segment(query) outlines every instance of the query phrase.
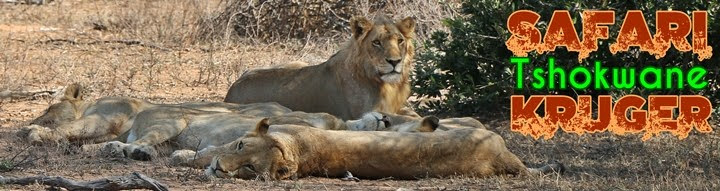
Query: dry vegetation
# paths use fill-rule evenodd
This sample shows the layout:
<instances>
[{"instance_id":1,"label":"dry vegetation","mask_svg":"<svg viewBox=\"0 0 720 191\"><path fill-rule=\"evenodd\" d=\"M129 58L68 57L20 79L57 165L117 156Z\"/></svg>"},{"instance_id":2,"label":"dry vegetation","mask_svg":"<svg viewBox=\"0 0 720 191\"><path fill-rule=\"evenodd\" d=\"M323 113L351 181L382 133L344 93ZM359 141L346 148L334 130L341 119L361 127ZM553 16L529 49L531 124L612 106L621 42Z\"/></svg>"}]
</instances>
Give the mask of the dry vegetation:
<instances>
[{"instance_id":1,"label":"dry vegetation","mask_svg":"<svg viewBox=\"0 0 720 191\"><path fill-rule=\"evenodd\" d=\"M371 17L377 14L391 14L397 17L415 17L418 21L417 32L421 40L429 36L431 31L443 28L442 20L457 15L456 10L460 5L456 0L444 1L429 0L403 1L372 0L356 1L331 0L299 1L286 0L268 1L264 0L252 1L222 0L219 4L222 8L217 12L209 14L198 22L200 27L200 39L231 39L238 36L247 37L254 37L251 39L266 41L287 40L295 38L301 38L317 40L319 38L329 38L334 39L344 36L349 33L347 26L351 17L355 15L363 15Z\"/></svg>"},{"instance_id":2,"label":"dry vegetation","mask_svg":"<svg viewBox=\"0 0 720 191\"><path fill-rule=\"evenodd\" d=\"M347 36L341 31L330 37L307 40L276 39L270 42L255 42L252 35L248 38L230 37L233 35L202 32L209 23L215 22L227 2L192 0L162 0L96 1L58 0L45 5L28 5L0 4L0 91L54 90L73 82L79 82L86 86L91 99L107 96L127 96L143 98L159 103L171 103L202 100L221 101L228 87L240 74L248 69L275 65L297 60L319 63L332 54ZM169 166L165 158L150 162L104 158L80 151L75 145L49 146L29 146L15 135L16 130L56 100L51 96L37 96L25 99L0 100L0 176L25 176L38 175L61 176L86 180L138 171L169 185L174 190L217 189L309 189L395 190L399 188L427 190L478 190L482 189L579 190L720 190L720 137L716 130L711 134L694 134L682 141L670 136L655 138L647 142L641 142L638 136L621 137L607 134L577 136L561 133L552 140L538 141L510 132L505 118L487 122L490 128L505 137L508 147L530 166L537 166L554 159L566 163L570 171L566 175L527 178L501 177L482 179L467 177L455 177L444 179L423 179L415 181L381 180L369 180L358 182L344 182L336 179L314 178L270 182L239 180L207 180L202 177L202 170ZM387 12L402 11L401 16L417 16L421 25L419 37L426 38L430 28L440 28L441 18L455 13L437 1L419 0L387 4L383 10ZM354 14L372 15L372 1L359 1ZM0 185L0 189L19 189L36 190L45 188L38 185L27 187Z\"/></svg>"}]
</instances>

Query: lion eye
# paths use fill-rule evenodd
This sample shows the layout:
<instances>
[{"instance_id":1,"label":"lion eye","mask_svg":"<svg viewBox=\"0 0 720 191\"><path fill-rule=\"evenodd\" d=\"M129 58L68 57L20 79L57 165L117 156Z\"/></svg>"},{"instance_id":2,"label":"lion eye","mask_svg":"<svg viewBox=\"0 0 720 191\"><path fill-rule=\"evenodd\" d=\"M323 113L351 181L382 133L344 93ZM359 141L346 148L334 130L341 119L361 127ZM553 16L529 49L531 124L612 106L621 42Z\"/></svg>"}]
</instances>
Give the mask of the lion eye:
<instances>
[{"instance_id":1,"label":"lion eye","mask_svg":"<svg viewBox=\"0 0 720 191\"><path fill-rule=\"evenodd\" d=\"M243 165L243 167L251 171L255 172L256 170L253 165L249 164L245 164L247 165Z\"/></svg>"},{"instance_id":2,"label":"lion eye","mask_svg":"<svg viewBox=\"0 0 720 191\"><path fill-rule=\"evenodd\" d=\"M374 44L372 45L379 47L381 46L381 44L379 40L375 40L371 42Z\"/></svg>"},{"instance_id":3,"label":"lion eye","mask_svg":"<svg viewBox=\"0 0 720 191\"><path fill-rule=\"evenodd\" d=\"M398 38L398 44L400 44L404 43L404 39L400 38L399 40Z\"/></svg>"},{"instance_id":4,"label":"lion eye","mask_svg":"<svg viewBox=\"0 0 720 191\"><path fill-rule=\"evenodd\" d=\"M241 150L243 148L244 144L245 143L241 142L237 144L237 150Z\"/></svg>"}]
</instances>

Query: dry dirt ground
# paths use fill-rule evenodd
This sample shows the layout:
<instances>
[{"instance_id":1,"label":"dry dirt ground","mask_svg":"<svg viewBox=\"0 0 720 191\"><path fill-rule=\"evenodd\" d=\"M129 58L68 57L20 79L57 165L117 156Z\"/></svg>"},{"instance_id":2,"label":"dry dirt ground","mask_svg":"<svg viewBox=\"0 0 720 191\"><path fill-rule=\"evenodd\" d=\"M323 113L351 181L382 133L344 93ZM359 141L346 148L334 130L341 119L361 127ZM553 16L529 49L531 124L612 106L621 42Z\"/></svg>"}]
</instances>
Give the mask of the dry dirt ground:
<instances>
[{"instance_id":1,"label":"dry dirt ground","mask_svg":"<svg viewBox=\"0 0 720 191\"><path fill-rule=\"evenodd\" d=\"M213 1L69 1L59 0L48 5L39 6L0 4L0 91L57 90L70 83L77 82L86 86L87 99L94 99L104 96L129 96L147 99L157 103L174 103L188 101L221 101L229 85L247 69L271 66L295 60L317 63L328 57L339 46L340 42L292 42L261 44L247 40L220 40L213 42L194 42L192 22L215 9ZM203 178L201 169L170 166L166 157L150 162L105 158L81 151L75 146L67 145L31 146L15 135L16 131L51 104L57 101L56 97L41 94L33 97L0 100L0 167L25 161L9 171L0 171L0 176L15 177L40 175L63 176L79 180L87 180L136 172L140 172L166 184L173 190L391 190L406 189L429 190L641 190L720 190L720 135L717 130L709 134L694 133L683 141L671 136L661 136L642 143L639 136L618 136L607 134L579 135L560 133L552 140L537 140L509 131L507 118L485 121L489 128L503 136L510 150L518 155L528 166L537 167L554 159L563 162L570 170L565 174L540 177L498 177L484 178L462 177L434 178L415 180L365 180L358 182L346 182L330 178L316 177L279 181L238 180L234 179L210 180ZM0 190L38 190L48 188L40 185L23 186L0 185Z\"/></svg>"}]
</instances>

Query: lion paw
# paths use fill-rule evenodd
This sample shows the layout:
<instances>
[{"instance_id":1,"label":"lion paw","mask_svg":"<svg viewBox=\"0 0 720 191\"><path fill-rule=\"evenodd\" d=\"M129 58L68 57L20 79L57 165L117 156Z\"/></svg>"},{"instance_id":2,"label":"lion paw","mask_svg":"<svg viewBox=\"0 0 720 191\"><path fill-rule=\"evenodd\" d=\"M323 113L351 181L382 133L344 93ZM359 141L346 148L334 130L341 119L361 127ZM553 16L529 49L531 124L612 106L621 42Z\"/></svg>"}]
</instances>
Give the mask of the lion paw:
<instances>
[{"instance_id":1,"label":"lion paw","mask_svg":"<svg viewBox=\"0 0 720 191\"><path fill-rule=\"evenodd\" d=\"M360 179L352 175L352 174L350 171L346 171L345 176L342 178L340 179L343 181L350 181L359 182L360 180Z\"/></svg>"},{"instance_id":2,"label":"lion paw","mask_svg":"<svg viewBox=\"0 0 720 191\"><path fill-rule=\"evenodd\" d=\"M96 153L101 151L106 145L105 143L100 143L96 144L85 144L80 147L82 151L87 153L94 152Z\"/></svg>"},{"instance_id":3,"label":"lion paw","mask_svg":"<svg viewBox=\"0 0 720 191\"><path fill-rule=\"evenodd\" d=\"M36 125L30 125L22 127L16 132L17 137L24 138L28 137L29 133L34 129L42 128L42 126Z\"/></svg>"},{"instance_id":4,"label":"lion paw","mask_svg":"<svg viewBox=\"0 0 720 191\"><path fill-rule=\"evenodd\" d=\"M136 160L148 161L151 160L157 156L157 152L154 147L150 146L144 146L130 145L126 150L129 158Z\"/></svg>"},{"instance_id":5,"label":"lion paw","mask_svg":"<svg viewBox=\"0 0 720 191\"><path fill-rule=\"evenodd\" d=\"M123 143L118 141L112 141L105 144L101 150L100 148L100 153L102 156L114 158L123 158L127 156L127 155L124 148L127 147L128 144Z\"/></svg>"},{"instance_id":6,"label":"lion paw","mask_svg":"<svg viewBox=\"0 0 720 191\"><path fill-rule=\"evenodd\" d=\"M191 150L175 150L171 155L171 165L175 166L188 165L189 165L196 155L196 152Z\"/></svg>"},{"instance_id":7,"label":"lion paw","mask_svg":"<svg viewBox=\"0 0 720 191\"><path fill-rule=\"evenodd\" d=\"M36 125L31 125L29 126L23 127L18 134L25 135L28 141L33 144L41 144L49 142L57 142L57 140L46 139L50 137L52 137L47 135L51 134L52 129Z\"/></svg>"}]
</instances>

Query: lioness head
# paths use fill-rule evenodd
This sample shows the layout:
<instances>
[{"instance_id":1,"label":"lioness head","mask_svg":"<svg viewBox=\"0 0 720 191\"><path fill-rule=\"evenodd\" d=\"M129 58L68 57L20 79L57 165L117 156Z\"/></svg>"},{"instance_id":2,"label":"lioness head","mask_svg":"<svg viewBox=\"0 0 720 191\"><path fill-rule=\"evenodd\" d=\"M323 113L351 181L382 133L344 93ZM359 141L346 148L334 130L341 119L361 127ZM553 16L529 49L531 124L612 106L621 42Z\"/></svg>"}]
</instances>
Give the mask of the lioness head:
<instances>
[{"instance_id":1,"label":"lioness head","mask_svg":"<svg viewBox=\"0 0 720 191\"><path fill-rule=\"evenodd\" d=\"M268 133L269 125L267 118L260 121L257 125L255 130L236 140L223 146L225 151L214 158L204 173L210 177L228 178L232 177L246 179L284 179L294 175L297 169L297 165L290 165L294 163L286 160L286 155L285 150L280 144L275 137L271 137Z\"/></svg>"},{"instance_id":2,"label":"lioness head","mask_svg":"<svg viewBox=\"0 0 720 191\"><path fill-rule=\"evenodd\" d=\"M387 116L379 112L366 112L360 119L354 120L348 120L346 123L348 130L355 131L386 131L390 130L391 124Z\"/></svg>"},{"instance_id":3,"label":"lioness head","mask_svg":"<svg viewBox=\"0 0 720 191\"><path fill-rule=\"evenodd\" d=\"M392 126L391 127L392 131L403 132L433 132L438 128L439 124L439 120L437 117L433 116L426 116L428 117L424 117L418 122L408 122Z\"/></svg>"},{"instance_id":4,"label":"lioness head","mask_svg":"<svg viewBox=\"0 0 720 191\"><path fill-rule=\"evenodd\" d=\"M395 115L389 115L374 111L365 113L360 119L354 120L348 120L346 123L348 130L357 131L387 131L410 132L433 132L439 127L439 119L434 116L429 116L421 118L413 118Z\"/></svg>"},{"instance_id":5,"label":"lioness head","mask_svg":"<svg viewBox=\"0 0 720 191\"><path fill-rule=\"evenodd\" d=\"M414 37L415 20L409 17L398 21L392 21L383 16L378 16L372 22L364 17L352 17L350 24L352 32L353 43L358 50L358 57L365 58L364 69L368 77L378 79L386 83L394 84L402 82L409 73L411 61L413 55L414 47L411 41Z\"/></svg>"},{"instance_id":6,"label":"lioness head","mask_svg":"<svg viewBox=\"0 0 720 191\"><path fill-rule=\"evenodd\" d=\"M44 114L31 121L30 125L39 125L44 127L53 128L76 119L82 115L81 106L85 102L82 98L81 91L81 86L77 84L72 84L66 88L63 96L60 102L52 105L46 110L45 110Z\"/></svg>"}]
</instances>

